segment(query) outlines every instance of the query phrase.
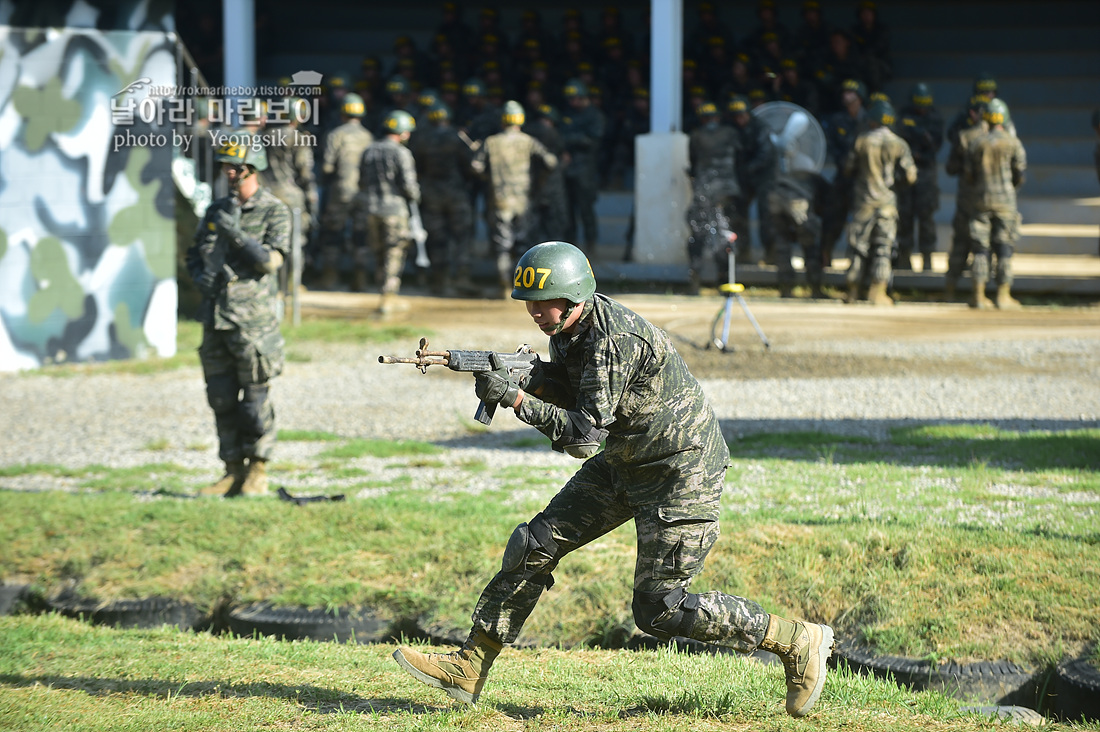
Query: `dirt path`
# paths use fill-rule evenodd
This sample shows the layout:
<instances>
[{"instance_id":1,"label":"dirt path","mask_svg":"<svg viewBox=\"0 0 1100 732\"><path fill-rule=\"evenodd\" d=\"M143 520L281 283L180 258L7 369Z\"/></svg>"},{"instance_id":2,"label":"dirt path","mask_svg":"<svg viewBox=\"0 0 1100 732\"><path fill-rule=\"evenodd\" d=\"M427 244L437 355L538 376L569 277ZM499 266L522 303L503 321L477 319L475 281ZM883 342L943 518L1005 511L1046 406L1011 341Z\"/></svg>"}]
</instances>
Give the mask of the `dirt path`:
<instances>
[{"instance_id":1,"label":"dirt path","mask_svg":"<svg viewBox=\"0 0 1100 732\"><path fill-rule=\"evenodd\" d=\"M758 378L864 376L905 374L1059 373L1067 366L1056 354L1038 361L1005 355L996 347L1064 339L1095 341L1096 360L1100 363L1100 306L1062 307L1029 307L1013 312L976 312L961 304L907 303L890 308L771 298L749 300L749 306L772 346L766 350L739 306L734 308L729 338L733 353L706 347L711 338L711 326L723 303L722 298L649 295L616 295L617 299L670 332L695 375L705 378ZM531 324L522 306L514 301L467 300L409 296L410 309L385 322L423 327L436 348L492 348L503 350L527 341L539 351L544 339ZM375 295L311 292L303 297L303 316L321 315L366 318L378 301Z\"/></svg>"}]
</instances>

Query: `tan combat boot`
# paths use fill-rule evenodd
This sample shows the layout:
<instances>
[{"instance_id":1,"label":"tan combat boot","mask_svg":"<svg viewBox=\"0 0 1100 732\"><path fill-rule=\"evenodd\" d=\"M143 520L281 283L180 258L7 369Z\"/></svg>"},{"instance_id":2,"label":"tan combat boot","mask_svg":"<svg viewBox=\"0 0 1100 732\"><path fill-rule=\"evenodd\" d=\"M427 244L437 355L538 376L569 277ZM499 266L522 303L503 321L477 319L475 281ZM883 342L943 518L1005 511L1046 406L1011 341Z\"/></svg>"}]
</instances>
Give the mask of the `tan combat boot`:
<instances>
[{"instance_id":1,"label":"tan combat boot","mask_svg":"<svg viewBox=\"0 0 1100 732\"><path fill-rule=\"evenodd\" d=\"M830 626L787 620L775 615L771 615L765 638L759 647L779 656L784 666L787 686L786 712L793 717L804 717L812 708L820 696L827 673L827 661L831 654L834 645L833 632Z\"/></svg>"},{"instance_id":2,"label":"tan combat boot","mask_svg":"<svg viewBox=\"0 0 1100 732\"><path fill-rule=\"evenodd\" d=\"M1022 307L1020 302L1012 297L1010 293L1010 285L1006 284L999 284L997 290L995 304L998 309L1007 310L1014 310Z\"/></svg>"},{"instance_id":3,"label":"tan combat boot","mask_svg":"<svg viewBox=\"0 0 1100 732\"><path fill-rule=\"evenodd\" d=\"M973 290L969 304L972 309L989 309L993 307L993 303L988 298L985 293L987 280L974 280L973 285Z\"/></svg>"},{"instance_id":4,"label":"tan combat boot","mask_svg":"<svg viewBox=\"0 0 1100 732\"><path fill-rule=\"evenodd\" d=\"M481 629L474 629L460 650L447 654L424 654L412 648L404 647L397 649L392 655L399 665L419 680L435 688L441 689L453 698L467 704L475 704L485 683L488 672L503 645L491 639Z\"/></svg>"},{"instance_id":5,"label":"tan combat boot","mask_svg":"<svg viewBox=\"0 0 1100 732\"><path fill-rule=\"evenodd\" d=\"M245 466L243 461L227 461L225 464L226 472L218 481L199 490L198 495L205 496L227 496L239 491L245 477Z\"/></svg>"},{"instance_id":6,"label":"tan combat boot","mask_svg":"<svg viewBox=\"0 0 1100 732\"><path fill-rule=\"evenodd\" d=\"M853 304L857 302L859 298L859 283L849 285L848 291L844 301L849 304Z\"/></svg>"},{"instance_id":7,"label":"tan combat boot","mask_svg":"<svg viewBox=\"0 0 1100 732\"><path fill-rule=\"evenodd\" d=\"M240 495L247 496L262 496L268 494L268 478L266 472L265 460L256 458L252 458L249 462L248 470L240 489Z\"/></svg>"},{"instance_id":8,"label":"tan combat boot","mask_svg":"<svg viewBox=\"0 0 1100 732\"><path fill-rule=\"evenodd\" d=\"M868 293L868 299L871 305L878 306L892 306L895 304L893 300L886 292L886 282L882 281L880 282L876 281L871 283Z\"/></svg>"}]
</instances>

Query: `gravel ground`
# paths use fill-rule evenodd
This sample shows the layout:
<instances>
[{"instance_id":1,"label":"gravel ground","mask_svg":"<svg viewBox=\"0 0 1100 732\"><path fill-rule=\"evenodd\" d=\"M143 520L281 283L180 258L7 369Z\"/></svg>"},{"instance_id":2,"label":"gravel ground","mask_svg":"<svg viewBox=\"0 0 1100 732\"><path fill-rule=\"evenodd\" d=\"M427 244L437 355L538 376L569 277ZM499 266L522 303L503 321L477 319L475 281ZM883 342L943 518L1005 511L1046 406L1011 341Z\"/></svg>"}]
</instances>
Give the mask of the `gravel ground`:
<instances>
[{"instance_id":1,"label":"gravel ground","mask_svg":"<svg viewBox=\"0 0 1100 732\"><path fill-rule=\"evenodd\" d=\"M808 429L866 436L883 436L890 427L911 422L980 421L1017 429L1067 429L1100 426L1100 308L1029 308L1019 313L974 313L961 306L914 304L889 310L805 302L761 301L751 307L773 344L766 351L744 320L735 321L734 354L703 349L716 301L656 296L623 297L619 299L672 332L686 360L700 378L729 438L752 432ZM200 370L188 368L150 375L104 374L91 370L73 375L1 374L0 467L30 464L121 467L168 462L197 471L196 484L221 473ZM503 410L487 432L471 419L476 405L470 376L435 367L422 376L415 368L377 364L379 353L412 354L415 338L381 346L314 344L293 347L295 357L273 389L279 429L322 431L348 437L423 440L451 447L441 462L535 465L567 475L576 467L572 460L539 447L541 436ZM434 331L432 347L507 349L525 340L545 353L545 343L515 303L462 303L414 298L403 322ZM304 477L274 481L299 488L335 483L303 468L319 465L317 454L332 443L283 441L277 448L277 464L293 464ZM38 474L0 478L0 489L62 488L73 481ZM369 305L360 295L307 302L307 312L345 308L353 316ZM383 471L387 461L362 458L353 463L367 472ZM445 466L435 478L447 483Z\"/></svg>"}]
</instances>

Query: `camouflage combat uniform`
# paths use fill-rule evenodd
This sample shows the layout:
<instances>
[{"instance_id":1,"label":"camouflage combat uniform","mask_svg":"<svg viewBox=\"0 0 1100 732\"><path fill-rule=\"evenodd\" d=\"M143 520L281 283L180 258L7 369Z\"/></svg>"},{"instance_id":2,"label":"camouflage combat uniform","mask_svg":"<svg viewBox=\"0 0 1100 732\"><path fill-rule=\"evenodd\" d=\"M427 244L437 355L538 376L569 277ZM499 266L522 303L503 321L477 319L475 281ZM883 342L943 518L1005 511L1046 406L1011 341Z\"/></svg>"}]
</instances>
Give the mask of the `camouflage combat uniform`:
<instances>
[{"instance_id":1,"label":"camouflage combat uniform","mask_svg":"<svg viewBox=\"0 0 1100 732\"><path fill-rule=\"evenodd\" d=\"M891 262L896 240L898 214L895 194L893 190L895 167L900 166L904 172L908 183L913 184L917 177L917 169L907 144L887 126L882 126L860 134L844 166L844 175L853 181L853 211L848 240L853 260L846 276L849 287L860 284L865 270L869 270L871 282L888 282L891 275Z\"/></svg>"},{"instance_id":2,"label":"camouflage combat uniform","mask_svg":"<svg viewBox=\"0 0 1100 732\"><path fill-rule=\"evenodd\" d=\"M731 214L731 228L737 236L737 261L748 263L752 243L749 220L749 209L754 199L758 199L759 233L762 247L766 256L773 247L770 218L763 203L773 182L776 152L767 125L754 115L750 115L745 127L734 126L739 134L739 153L737 161L738 179L740 193L736 198Z\"/></svg>"},{"instance_id":3,"label":"camouflage combat uniform","mask_svg":"<svg viewBox=\"0 0 1100 732\"><path fill-rule=\"evenodd\" d=\"M300 211L300 241L305 242L309 240L311 228L318 214L319 198L314 169L313 146L304 143L307 134L289 126L270 129L270 134L280 134L277 144L269 145L266 149L268 167L260 173L263 185L292 210L296 208ZM315 141L316 136L309 136Z\"/></svg>"},{"instance_id":4,"label":"camouflage combat uniform","mask_svg":"<svg viewBox=\"0 0 1100 732\"><path fill-rule=\"evenodd\" d=\"M348 222L362 202L356 198L359 191L359 166L364 151L372 142L372 135L363 127L358 119L352 118L337 127L327 136L322 163L322 171L325 188L325 206L320 223L320 257L323 267L338 268L346 247L345 233Z\"/></svg>"},{"instance_id":5,"label":"camouflage combat uniform","mask_svg":"<svg viewBox=\"0 0 1100 732\"><path fill-rule=\"evenodd\" d=\"M845 173L844 166L853 148L858 135L866 129L867 119L866 111L861 109L857 117L853 118L845 111L839 111L829 116L824 122L823 126L826 137L829 157L836 163L836 174L830 189L830 200L824 210L825 214L822 224L821 247L823 262L826 266L831 262L833 250L838 239L843 232L847 217L852 209L853 182L850 176Z\"/></svg>"},{"instance_id":6,"label":"camouflage combat uniform","mask_svg":"<svg viewBox=\"0 0 1100 732\"><path fill-rule=\"evenodd\" d=\"M965 149L962 174L973 187L975 208L970 223L970 239L975 248L971 266L972 278L977 282L988 282L990 278L990 254L995 253L997 257L996 281L998 285L1011 285L1013 281L1012 260L1015 244L1019 237L1020 216L1018 211L1016 190L1023 182L1026 165L1026 153L1019 139L1002 128L995 128L985 133L977 135Z\"/></svg>"},{"instance_id":7,"label":"camouflage combat uniform","mask_svg":"<svg viewBox=\"0 0 1100 732\"><path fill-rule=\"evenodd\" d=\"M488 138L478 152L474 162L475 170L488 180L487 211L490 238L496 262L500 283L510 291L513 277L514 251L517 244L526 245L532 182L532 164L536 159L545 169L552 170L557 166L557 158L537 139L515 128L509 128Z\"/></svg>"},{"instance_id":8,"label":"camouflage combat uniform","mask_svg":"<svg viewBox=\"0 0 1100 732\"><path fill-rule=\"evenodd\" d=\"M638 541L632 605L638 628L665 638L679 636L726 645L746 653L756 649L764 638L770 617L756 602L715 591L697 594L687 591L719 535L719 502L730 457L716 417L701 388L664 332L613 300L597 294L586 302L574 333L551 336L549 344L552 361L542 365L555 385L553 403L526 393L518 417L558 443L581 420L608 431L604 451L588 459L528 527L540 545L517 570L499 572L486 587L473 614L473 624L501 643L513 643L542 593L554 583L551 573L562 556L595 540L634 518Z\"/></svg>"},{"instance_id":9,"label":"camouflage combat uniform","mask_svg":"<svg viewBox=\"0 0 1100 732\"><path fill-rule=\"evenodd\" d=\"M380 283L382 295L395 294L399 291L407 252L412 243L409 204L420 202L420 190L413 156L407 147L387 137L371 144L362 155L359 178L363 204L356 209L355 230L365 232L367 244L374 257L376 277ZM357 266L366 267L366 261L357 260Z\"/></svg>"},{"instance_id":10,"label":"camouflage combat uniform","mask_svg":"<svg viewBox=\"0 0 1100 732\"><path fill-rule=\"evenodd\" d=\"M792 261L792 243L796 241L801 246L806 272L806 277L815 297L822 296L823 269L820 247L821 220L816 211L816 205L828 185L820 175L806 171L796 172L779 171L776 175L767 195L766 203L768 214L772 222L779 288L782 295L790 296L795 277Z\"/></svg>"},{"instance_id":11,"label":"camouflage combat uniform","mask_svg":"<svg viewBox=\"0 0 1100 732\"><path fill-rule=\"evenodd\" d=\"M908 143L918 172L916 183L912 186L899 184L897 190L899 222L898 229L898 268L911 269L910 258L914 248L915 230L919 227L918 249L923 258L929 258L936 248L937 240L934 215L939 206L939 197L937 157L944 140L944 122L938 111L931 107L918 112L916 107L906 107L901 111L897 125L898 134Z\"/></svg>"},{"instance_id":12,"label":"camouflage combat uniform","mask_svg":"<svg viewBox=\"0 0 1100 732\"><path fill-rule=\"evenodd\" d=\"M560 164L549 170L544 170L537 176L533 186L532 219L530 230L531 240L536 242L553 241L565 241L568 237L568 204L563 169ZM556 128L538 123L525 128L526 132L539 141L560 161L564 149L560 135Z\"/></svg>"},{"instance_id":13,"label":"camouflage combat uniform","mask_svg":"<svg viewBox=\"0 0 1100 732\"><path fill-rule=\"evenodd\" d=\"M565 152L571 157L564 171L569 207L569 241L577 243L578 226L582 232L584 247L590 254L598 239L598 224L595 212L595 205L598 197L599 173L597 163L599 156L599 146L605 131L605 121L603 115L593 104L583 109L574 111L563 117L562 140Z\"/></svg>"},{"instance_id":14,"label":"camouflage combat uniform","mask_svg":"<svg viewBox=\"0 0 1100 732\"><path fill-rule=\"evenodd\" d=\"M719 282L724 283L728 278L728 258L729 236L733 231L731 223L740 191L736 165L741 138L733 127L712 122L696 128L689 136L689 163L691 167L693 200L686 214L691 232L688 239L689 263L693 285L697 285L704 258L709 255L714 260Z\"/></svg>"},{"instance_id":15,"label":"camouflage combat uniform","mask_svg":"<svg viewBox=\"0 0 1100 732\"><path fill-rule=\"evenodd\" d=\"M958 177L956 197L956 210L952 220L953 238L949 253L948 266L946 277L949 292L954 290L955 285L962 276L971 253L976 249L971 234L971 223L977 207L974 183L962 174L965 159L974 140L987 132L984 123L979 122L973 126L959 130L951 149L945 168L945 173Z\"/></svg>"},{"instance_id":16,"label":"camouflage combat uniform","mask_svg":"<svg viewBox=\"0 0 1100 732\"><path fill-rule=\"evenodd\" d=\"M449 284L458 276L468 277L472 252L474 229L474 216L468 191L470 180L472 154L469 147L461 140L456 129L448 125L424 127L410 142L423 198L421 209L422 223L428 234L427 249L431 262L432 276Z\"/></svg>"},{"instance_id":17,"label":"camouflage combat uniform","mask_svg":"<svg viewBox=\"0 0 1100 732\"><path fill-rule=\"evenodd\" d=\"M189 273L196 283L207 270L215 275L214 289L204 294L199 316L203 326L203 339L199 349L209 403L214 412L219 442L219 457L227 463L256 458L267 461L270 457L276 440L274 409L269 398L271 380L281 373L284 363L283 340L276 315L276 275L263 272L240 251L230 246L212 218L218 210L232 210L231 199L223 198L212 203L200 224L186 258ZM240 229L247 235L256 239L267 252L277 251L285 258L289 251L290 215L286 205L262 186L251 198L240 206Z\"/></svg>"}]
</instances>

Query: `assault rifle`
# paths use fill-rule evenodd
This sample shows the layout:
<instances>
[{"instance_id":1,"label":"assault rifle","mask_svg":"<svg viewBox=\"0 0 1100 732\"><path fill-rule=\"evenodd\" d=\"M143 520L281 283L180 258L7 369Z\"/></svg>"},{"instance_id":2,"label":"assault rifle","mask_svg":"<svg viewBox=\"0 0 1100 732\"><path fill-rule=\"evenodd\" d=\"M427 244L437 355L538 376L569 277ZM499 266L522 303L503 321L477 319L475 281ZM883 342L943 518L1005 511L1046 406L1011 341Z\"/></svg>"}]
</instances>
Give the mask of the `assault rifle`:
<instances>
[{"instance_id":1,"label":"assault rifle","mask_svg":"<svg viewBox=\"0 0 1100 732\"><path fill-rule=\"evenodd\" d=\"M428 350L428 339L421 338L414 358L399 357L382 355L377 358L380 364L412 364L425 373L430 365L443 365L454 371L475 373L492 371L502 368L506 368L509 376L516 381L530 374L538 357L527 344L523 344L513 353L503 353L480 350L460 350L432 351ZM487 404L483 401L479 404L474 418L486 425L491 424L497 405L496 403Z\"/></svg>"}]
</instances>

